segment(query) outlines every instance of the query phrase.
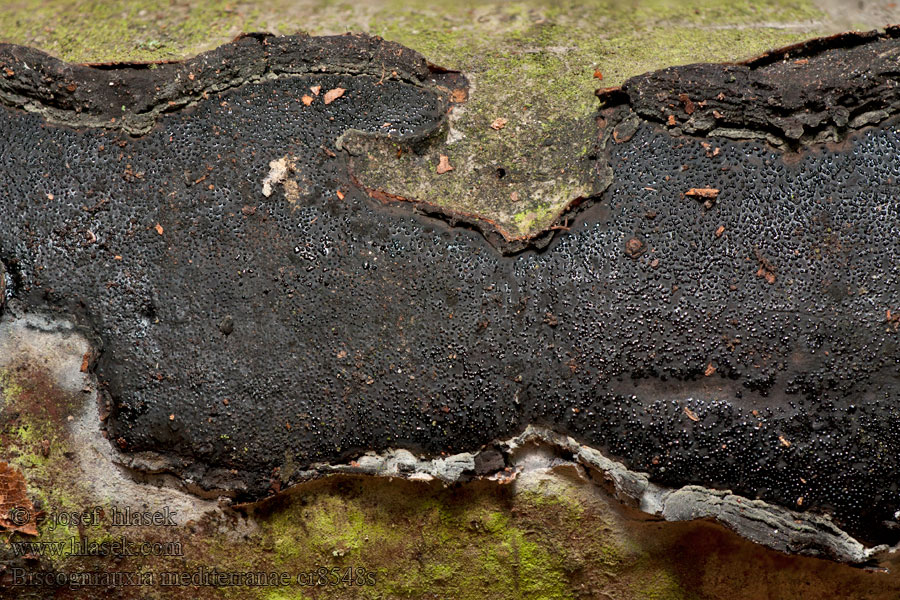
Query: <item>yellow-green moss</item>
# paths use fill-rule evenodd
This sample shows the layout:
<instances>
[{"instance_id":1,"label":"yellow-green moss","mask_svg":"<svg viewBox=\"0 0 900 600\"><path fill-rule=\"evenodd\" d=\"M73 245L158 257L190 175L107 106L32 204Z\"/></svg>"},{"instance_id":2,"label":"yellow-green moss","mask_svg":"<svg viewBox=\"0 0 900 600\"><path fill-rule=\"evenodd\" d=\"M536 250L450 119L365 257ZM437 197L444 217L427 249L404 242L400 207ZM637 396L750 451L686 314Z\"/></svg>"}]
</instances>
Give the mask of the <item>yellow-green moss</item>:
<instances>
[{"instance_id":1,"label":"yellow-green moss","mask_svg":"<svg viewBox=\"0 0 900 600\"><path fill-rule=\"evenodd\" d=\"M598 567L615 569L620 565L609 558L620 554L617 541L604 528L603 516L590 512L596 531L587 535L594 547L610 546L609 552L596 552L586 559L574 558L568 547L573 531L583 530L586 511L574 498L557 498L561 490L510 495L509 490L482 484L455 489L433 484L353 478L339 478L306 486L306 492L292 492L276 508L263 506L253 512L261 527L261 547L270 551L272 563L280 570L294 571L325 566L361 566L376 571L377 585L351 589L353 598L436 598L557 599L572 598L571 570ZM340 590L320 590L327 597L340 597Z\"/></svg>"},{"instance_id":2,"label":"yellow-green moss","mask_svg":"<svg viewBox=\"0 0 900 600\"><path fill-rule=\"evenodd\" d=\"M175 1L140 0L136 1L116 0L111 1L49 2L38 0L22 0L5 5L0 18L0 40L34 45L72 62L147 61L178 58L226 41L254 21L255 10L250 9L235 10L232 3L219 0L192 3Z\"/></svg>"},{"instance_id":3,"label":"yellow-green moss","mask_svg":"<svg viewBox=\"0 0 900 600\"><path fill-rule=\"evenodd\" d=\"M15 401L15 399L21 392L21 387L16 383L7 369L0 368L0 397L2 397L4 407Z\"/></svg>"},{"instance_id":4,"label":"yellow-green moss","mask_svg":"<svg viewBox=\"0 0 900 600\"><path fill-rule=\"evenodd\" d=\"M0 460L6 461L23 472L31 499L46 510L80 511L79 501L82 497L70 477L62 477L59 481L60 485L54 485L55 479L71 470L63 454L69 450L59 416L51 399L44 396L53 388L46 385L48 379L45 374L30 369L20 370L0 369L0 394L3 400L3 413L6 417L0 430ZM74 525L61 524L52 529L46 527L40 541L54 542L66 541L79 534ZM44 453L43 441L49 443L48 452ZM68 554L68 546L64 546L64 555ZM65 410L66 402L57 408Z\"/></svg>"}]
</instances>

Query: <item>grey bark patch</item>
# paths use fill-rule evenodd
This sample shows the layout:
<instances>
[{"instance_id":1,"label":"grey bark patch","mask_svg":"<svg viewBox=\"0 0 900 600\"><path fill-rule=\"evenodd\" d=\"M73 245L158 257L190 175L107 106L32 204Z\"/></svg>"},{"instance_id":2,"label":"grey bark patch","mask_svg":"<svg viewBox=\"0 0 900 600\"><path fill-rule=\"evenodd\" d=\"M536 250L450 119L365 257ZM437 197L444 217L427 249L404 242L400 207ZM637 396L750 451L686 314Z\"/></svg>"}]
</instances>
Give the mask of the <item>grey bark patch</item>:
<instances>
[{"instance_id":1,"label":"grey bark patch","mask_svg":"<svg viewBox=\"0 0 900 600\"><path fill-rule=\"evenodd\" d=\"M18 308L6 312L0 320L0 369L16 369L36 365L50 380L50 384L76 400L72 403L81 408L66 425L76 467L81 474L81 481L96 498L113 499L118 507L141 511L151 507L165 506L172 510L172 519L181 525L216 509L216 503L199 499L185 492L183 483L169 475L166 487L158 479L151 484L140 483L121 464L121 458L102 435L96 407L99 393L96 378L90 373L82 372L83 357L98 350L94 344L74 322L53 315L22 311Z\"/></svg>"}]
</instances>

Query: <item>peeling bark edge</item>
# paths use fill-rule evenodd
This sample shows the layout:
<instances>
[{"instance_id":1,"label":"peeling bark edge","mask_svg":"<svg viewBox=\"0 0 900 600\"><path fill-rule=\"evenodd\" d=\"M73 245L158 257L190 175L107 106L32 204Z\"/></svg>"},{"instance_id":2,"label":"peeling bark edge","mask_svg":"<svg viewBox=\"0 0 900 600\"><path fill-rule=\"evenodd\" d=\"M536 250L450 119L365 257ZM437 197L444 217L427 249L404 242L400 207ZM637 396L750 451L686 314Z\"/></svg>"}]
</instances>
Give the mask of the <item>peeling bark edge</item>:
<instances>
[{"instance_id":1,"label":"peeling bark edge","mask_svg":"<svg viewBox=\"0 0 900 600\"><path fill-rule=\"evenodd\" d=\"M358 175L357 157L385 148L385 144L396 143L417 153L416 147L442 143L442 137L446 132L442 125L431 131L405 137L401 140L349 129L336 143L336 148L347 153L350 178L353 184L382 206L410 209L423 216L441 222L450 228L465 229L479 233L496 251L505 256L512 256L528 251L544 251L563 232L580 223L586 210L601 202L603 194L612 182L613 174L606 150L613 135L614 127L606 127L607 121L601 118L594 118L598 127L594 141L590 167L593 178L588 193L571 199L556 210L550 225L523 235L516 235L497 222L480 214L460 211L412 197L401 196L366 184Z\"/></svg>"},{"instance_id":2,"label":"peeling bark edge","mask_svg":"<svg viewBox=\"0 0 900 600\"><path fill-rule=\"evenodd\" d=\"M468 88L468 81L458 72L433 65L420 54L399 44L363 34L312 37L307 35L277 36L267 33L252 33L239 36L232 42L182 62L87 64L69 64L34 48L0 43L0 103L40 114L48 121L69 126L120 129L132 135L143 135L153 127L159 115L194 104L208 94L251 83L280 77L313 74L363 74L390 80L397 80L438 91Z\"/></svg>"},{"instance_id":3,"label":"peeling bark edge","mask_svg":"<svg viewBox=\"0 0 900 600\"><path fill-rule=\"evenodd\" d=\"M417 213L440 222L451 228L465 229L479 233L496 251L505 256L515 255L529 250L540 251L546 249L555 238L558 232L568 230L576 222L580 211L601 200L601 192L606 189L611 181L611 173L609 180L605 181L600 191L589 196L579 196L569 201L558 210L553 222L550 226L527 235L517 236L512 234L495 221L474 213L458 211L417 199L404 197L364 185L353 172L351 159L350 179L372 199L384 206L410 207Z\"/></svg>"},{"instance_id":4,"label":"peeling bark edge","mask_svg":"<svg viewBox=\"0 0 900 600\"><path fill-rule=\"evenodd\" d=\"M859 566L869 566L882 552L898 550L884 545L868 547L842 530L829 516L793 510L731 493L696 485L673 488L653 483L647 473L634 471L595 448L546 427L529 425L519 434L508 439L491 442L473 451L448 456L418 455L406 448L392 448L382 452L348 453L345 463L313 463L309 468L285 474L285 486L273 486L273 491L283 492L332 474L356 474L426 481L438 480L448 485L482 478L502 484L511 482L521 472L534 468L536 462L548 466L576 465L585 470L589 478L623 504L670 522L712 518L746 539L785 553L824 558ZM86 395L82 415L67 425L81 463L99 472L108 473L106 485L122 486L125 479L158 488L153 497L178 498L178 502L189 502L188 497L177 496L183 492L208 501L224 497L237 508L270 501L274 495L250 502L239 502L247 485L240 474L223 469L207 469L197 462L187 463L154 452L122 453L100 433L108 398L90 367L84 375L88 382L72 384ZM100 342L68 318L60 320L57 315L15 310L17 314L4 316L5 325L17 320L25 330L81 336L94 356ZM82 360L80 349L72 358L71 372L78 378L83 375L77 366ZM561 457L547 462L547 449ZM131 495L138 498L139 488L129 487Z\"/></svg>"},{"instance_id":5,"label":"peeling bark edge","mask_svg":"<svg viewBox=\"0 0 900 600\"><path fill-rule=\"evenodd\" d=\"M672 67L630 78L620 87L598 89L595 93L608 108L629 108L643 119L665 125L674 136L684 134L702 137L726 137L734 139L762 139L783 150L798 150L803 146L840 141L853 131L881 122L900 113L900 26L894 25L882 31L852 32L814 39L771 51L745 61L733 63L701 63Z\"/></svg>"},{"instance_id":6,"label":"peeling bark edge","mask_svg":"<svg viewBox=\"0 0 900 600\"><path fill-rule=\"evenodd\" d=\"M528 469L529 457L542 448L553 449L569 458L556 461L553 466L576 465L585 469L589 478L624 505L669 522L713 519L748 540L783 553L826 559L861 567L872 566L880 554L898 550L885 545L868 547L844 531L827 515L796 511L722 490L695 485L671 488L651 482L648 473L629 470L624 464L608 457L598 450L548 428L529 425L522 433L509 439L487 444L477 451L438 457L418 456L406 448L389 449L382 452L369 451L346 463L316 463L292 476L290 484L277 490L275 495L248 502L234 503L236 508L258 505L309 482L335 474L367 475L427 482L436 480L448 485L482 479L504 484L512 482L519 473ZM220 472L218 479L223 487L203 488L196 483L203 478L199 473L178 473L168 458L145 452L127 456L115 452L111 460L141 483L166 486L179 481L184 491L207 500L222 497L239 498L241 489L231 489L227 483L241 483Z\"/></svg>"},{"instance_id":7,"label":"peeling bark edge","mask_svg":"<svg viewBox=\"0 0 900 600\"><path fill-rule=\"evenodd\" d=\"M550 449L565 456L548 466L574 465L586 470L587 476L624 505L669 522L709 519L716 521L745 539L783 553L826 559L859 567L872 567L880 554L899 550L885 545L867 546L840 528L830 516L797 511L723 490L694 485L672 488L653 483L647 473L629 470L624 464L608 457L599 450L546 427L528 425L522 433L509 439L492 442L475 451L437 457L417 454L407 448L392 448L382 452L368 451L344 463L314 463L307 469L294 472L286 484L273 487L274 494L257 500L241 501L247 486L239 477L219 469L204 474L197 464L186 473L170 458L150 451L124 455L112 448L111 461L138 482L166 487L174 484L185 492L206 500L225 497L237 508L259 505L309 482L335 474L367 475L427 482L437 480L447 485L481 479L504 484L512 482L521 471L530 469L528 458L543 449ZM201 485L203 480L217 482L212 487Z\"/></svg>"},{"instance_id":8,"label":"peeling bark edge","mask_svg":"<svg viewBox=\"0 0 900 600\"><path fill-rule=\"evenodd\" d=\"M890 549L885 545L868 548L841 529L827 516L795 511L721 490L692 485L674 489L651 483L648 474L629 470L621 463L607 457L595 448L581 444L572 438L549 429L530 425L518 436L486 446L481 451L437 458L418 458L406 449L393 449L381 453L369 452L348 464L315 464L301 475L304 482L334 473L382 476L428 481L436 479L448 484L466 481L477 477L495 480L501 483L511 481L523 467L523 454L527 455L529 446L550 447L571 456L571 461L587 469L593 481L608 489L617 500L650 515L674 522L710 518L720 523L746 539L784 553L824 558L857 566L866 566L877 555Z\"/></svg>"}]
</instances>

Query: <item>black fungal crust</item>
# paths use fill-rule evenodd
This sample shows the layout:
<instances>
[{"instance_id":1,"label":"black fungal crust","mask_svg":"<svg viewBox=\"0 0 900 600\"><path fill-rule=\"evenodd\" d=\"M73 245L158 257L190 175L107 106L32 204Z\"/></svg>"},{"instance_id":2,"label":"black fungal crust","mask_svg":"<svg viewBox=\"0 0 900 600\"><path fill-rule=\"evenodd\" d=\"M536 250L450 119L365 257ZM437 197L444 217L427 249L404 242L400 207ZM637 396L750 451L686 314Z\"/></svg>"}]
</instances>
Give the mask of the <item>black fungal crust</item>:
<instances>
[{"instance_id":1,"label":"black fungal crust","mask_svg":"<svg viewBox=\"0 0 900 600\"><path fill-rule=\"evenodd\" d=\"M5 265L0 259L0 314L2 314L2 310L5 305L7 294L7 275Z\"/></svg>"},{"instance_id":2,"label":"black fungal crust","mask_svg":"<svg viewBox=\"0 0 900 600\"><path fill-rule=\"evenodd\" d=\"M706 63L672 67L632 78L619 88L598 89L598 96L612 104L626 103L644 119L665 124L672 130L691 135L723 135L735 138L761 137L776 145L794 150L803 145L841 140L848 132L883 121L900 112L900 80L897 75L900 58L900 27L891 27L883 32L849 33L818 39L776 50L742 63L710 64Z\"/></svg>"},{"instance_id":3,"label":"black fungal crust","mask_svg":"<svg viewBox=\"0 0 900 600\"><path fill-rule=\"evenodd\" d=\"M358 74L428 86L466 86L465 80L455 72L432 65L417 53L398 44L367 35L351 34L336 36L275 36L264 33L243 34L230 43L183 62L77 65L63 62L33 48L0 43L0 102L40 112L53 121L76 126L96 126L120 129L133 134L147 133L161 112L176 110L199 100L207 94L270 78L311 74Z\"/></svg>"},{"instance_id":4,"label":"black fungal crust","mask_svg":"<svg viewBox=\"0 0 900 600\"><path fill-rule=\"evenodd\" d=\"M662 126L632 117L617 138L606 130L602 151L614 177L602 199L570 221L570 230L542 249L505 257L476 232L413 213L403 205L379 206L351 181L345 155L328 149L348 129L410 138L438 128L446 114L446 98L434 86L384 78L374 66L366 73L308 73L249 82L215 93L184 110L158 116L156 126L140 137L102 128L73 129L14 108L0 107L0 256L16 270L15 294L8 306L57 311L77 319L104 344L95 369L112 402L106 432L124 454L153 450L167 461L167 469L205 489L227 489L248 500L303 477L302 469L316 462L345 462L363 451L399 447L432 453L465 451L518 433L529 423L549 426L609 452L665 484L702 483L804 510L830 511L842 526L870 541L898 541L893 514L900 505L900 337L885 310L900 310L900 217L896 191L900 168L900 137L894 120L851 134L843 148L819 147L793 159L759 141L674 137ZM292 159L292 198L280 186L267 198L260 191L271 160ZM300 101L313 87L346 89L344 96L328 105ZM683 194L693 187L722 191L709 207ZM625 253L631 237L646 245L638 257Z\"/></svg>"}]
</instances>

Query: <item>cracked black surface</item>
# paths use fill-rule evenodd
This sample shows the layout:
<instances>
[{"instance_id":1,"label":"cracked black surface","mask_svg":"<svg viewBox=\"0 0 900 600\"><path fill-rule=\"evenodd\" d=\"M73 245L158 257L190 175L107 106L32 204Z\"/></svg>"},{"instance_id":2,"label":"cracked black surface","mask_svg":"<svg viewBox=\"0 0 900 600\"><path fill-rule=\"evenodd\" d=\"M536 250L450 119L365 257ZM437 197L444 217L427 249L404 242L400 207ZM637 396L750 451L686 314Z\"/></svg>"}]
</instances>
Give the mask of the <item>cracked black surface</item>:
<instances>
[{"instance_id":1,"label":"cracked black surface","mask_svg":"<svg viewBox=\"0 0 900 600\"><path fill-rule=\"evenodd\" d=\"M801 510L829 510L846 529L870 541L897 541L893 512L900 507L900 334L886 311L900 311L899 132L894 120L853 134L843 147L817 147L789 157L758 142L674 137L661 126L641 121L627 141L610 145L604 157L615 173L611 186L544 250L504 256L475 232L415 214L408 206L381 206L351 184L344 154L328 155L336 137L349 128L414 138L438 126L447 107L432 88L365 75L322 74L248 83L166 116L145 136L53 125L16 108L0 108L0 256L9 271L15 310L47 309L73 316L103 344L95 370L113 402L106 425L111 441L128 453L150 449L166 455L171 470L203 487L235 489L243 499L266 495L275 480L294 481L286 464L345 461L365 450L404 447L433 453L464 451L518 433L528 423L547 425L609 452L662 483L718 486ZM268 199L260 191L271 160L295 156L299 197L290 202L280 185ZM346 88L346 94L329 105L299 101L315 85ZM710 208L682 193L701 186L722 190ZM644 252L628 255L626 243L639 238Z\"/></svg>"},{"instance_id":2,"label":"cracked black surface","mask_svg":"<svg viewBox=\"0 0 900 600\"><path fill-rule=\"evenodd\" d=\"M848 133L900 113L900 81L897 76L900 63L900 26L892 26L883 31L851 32L825 38L818 38L766 53L742 63L720 65L703 63L675 66L634 77L618 88L598 90L599 97L625 96L630 107L644 119L666 125L675 132L696 135L726 135L733 138L762 138L776 145L796 150L806 144L840 140Z\"/></svg>"}]
</instances>

